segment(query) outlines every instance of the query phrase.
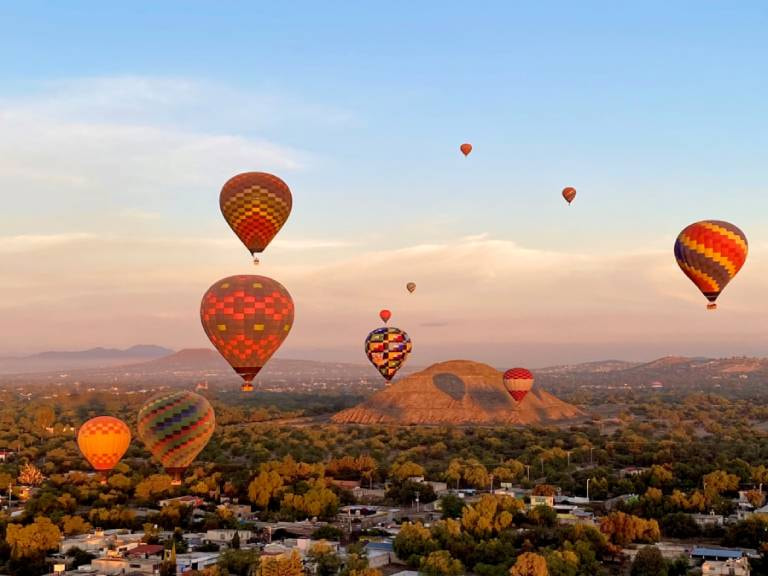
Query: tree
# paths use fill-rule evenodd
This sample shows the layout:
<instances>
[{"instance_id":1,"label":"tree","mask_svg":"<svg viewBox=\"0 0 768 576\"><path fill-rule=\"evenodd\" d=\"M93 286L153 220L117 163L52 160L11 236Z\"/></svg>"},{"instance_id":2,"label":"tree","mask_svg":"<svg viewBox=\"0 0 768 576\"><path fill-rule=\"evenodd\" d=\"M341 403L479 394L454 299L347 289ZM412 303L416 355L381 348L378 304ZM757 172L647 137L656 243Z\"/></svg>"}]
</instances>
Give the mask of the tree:
<instances>
[{"instance_id":1,"label":"tree","mask_svg":"<svg viewBox=\"0 0 768 576\"><path fill-rule=\"evenodd\" d=\"M399 464L394 464L391 469L391 475L397 480L401 482L413 477L423 477L425 473L424 468L418 464L410 461L406 461Z\"/></svg>"},{"instance_id":2,"label":"tree","mask_svg":"<svg viewBox=\"0 0 768 576\"><path fill-rule=\"evenodd\" d=\"M449 464L448 468L444 474L444 477L447 483L456 482L456 487L458 490L460 481L462 476L463 470L463 466L460 460L454 458Z\"/></svg>"},{"instance_id":3,"label":"tree","mask_svg":"<svg viewBox=\"0 0 768 576\"><path fill-rule=\"evenodd\" d=\"M92 529L92 525L84 520L82 517L77 515L74 516L64 515L61 520L62 530L64 534L69 536L83 534L88 532Z\"/></svg>"},{"instance_id":4,"label":"tree","mask_svg":"<svg viewBox=\"0 0 768 576\"><path fill-rule=\"evenodd\" d=\"M664 516L661 521L661 527L664 535L668 537L685 539L701 535L701 530L699 526L695 521L692 516L683 512L675 512Z\"/></svg>"},{"instance_id":5,"label":"tree","mask_svg":"<svg viewBox=\"0 0 768 576\"><path fill-rule=\"evenodd\" d=\"M647 520L630 514L626 514L622 512L614 512L609 515L602 518L600 526L602 530L612 542L620 546L626 546L633 542L641 542L650 543L657 542L660 538L660 532L658 524L656 520Z\"/></svg>"},{"instance_id":6,"label":"tree","mask_svg":"<svg viewBox=\"0 0 768 576\"><path fill-rule=\"evenodd\" d=\"M338 555L334 552L328 544L321 542L312 546L308 554L309 560L314 563L317 576L335 576L341 566L341 560Z\"/></svg>"},{"instance_id":7,"label":"tree","mask_svg":"<svg viewBox=\"0 0 768 576\"><path fill-rule=\"evenodd\" d=\"M446 549L432 552L427 556L423 558L420 564L420 572L428 576L460 576L464 570L464 566L459 560L452 558L450 553Z\"/></svg>"},{"instance_id":8,"label":"tree","mask_svg":"<svg viewBox=\"0 0 768 576\"><path fill-rule=\"evenodd\" d=\"M31 524L24 526L17 524L8 524L6 531L6 541L11 549L11 553L14 558L32 558L44 556L47 551L57 548L61 539L61 532L48 518L40 516Z\"/></svg>"},{"instance_id":9,"label":"tree","mask_svg":"<svg viewBox=\"0 0 768 576\"><path fill-rule=\"evenodd\" d=\"M234 535L230 544L230 547L235 550L239 550L240 548L240 539L239 532L236 531Z\"/></svg>"},{"instance_id":10,"label":"tree","mask_svg":"<svg viewBox=\"0 0 768 576\"><path fill-rule=\"evenodd\" d=\"M301 560L298 551L294 549L289 557L268 556L262 557L259 565L258 576L303 576L303 570Z\"/></svg>"},{"instance_id":11,"label":"tree","mask_svg":"<svg viewBox=\"0 0 768 576\"><path fill-rule=\"evenodd\" d=\"M271 471L263 471L249 484L248 493L250 501L259 508L266 509L272 500L279 497L284 487L283 477L275 470Z\"/></svg>"},{"instance_id":12,"label":"tree","mask_svg":"<svg viewBox=\"0 0 768 576\"><path fill-rule=\"evenodd\" d=\"M38 486L42 483L44 479L42 474L37 467L30 463L25 463L21 469L18 478L18 482L23 485Z\"/></svg>"},{"instance_id":13,"label":"tree","mask_svg":"<svg viewBox=\"0 0 768 576\"><path fill-rule=\"evenodd\" d=\"M653 546L646 546L639 550L632 564L630 576L668 576L668 571L667 564L659 549Z\"/></svg>"},{"instance_id":14,"label":"tree","mask_svg":"<svg viewBox=\"0 0 768 576\"><path fill-rule=\"evenodd\" d=\"M459 518L466 504L463 499L452 493L448 493L440 499L440 505L442 512L442 519L451 518Z\"/></svg>"},{"instance_id":15,"label":"tree","mask_svg":"<svg viewBox=\"0 0 768 576\"><path fill-rule=\"evenodd\" d=\"M510 568L509 575L512 576L549 576L549 573L546 560L543 556L530 552L526 552L517 557L514 565Z\"/></svg>"},{"instance_id":16,"label":"tree","mask_svg":"<svg viewBox=\"0 0 768 576\"><path fill-rule=\"evenodd\" d=\"M393 543L393 548L397 556L406 561L411 567L417 567L420 563L420 557L425 555L437 549L437 543L432 538L430 530L426 528L419 522L415 523L406 523L402 525L400 530Z\"/></svg>"},{"instance_id":17,"label":"tree","mask_svg":"<svg viewBox=\"0 0 768 576\"><path fill-rule=\"evenodd\" d=\"M217 566L223 574L228 574L232 576L250 576L254 575L258 572L259 562L259 554L257 550L250 549L248 550L236 550L230 549L221 554L217 563Z\"/></svg>"},{"instance_id":18,"label":"tree","mask_svg":"<svg viewBox=\"0 0 768 576\"><path fill-rule=\"evenodd\" d=\"M135 495L137 499L147 502L151 502L153 498L171 491L173 489L171 476L163 474L153 474L146 479L141 481L135 488Z\"/></svg>"},{"instance_id":19,"label":"tree","mask_svg":"<svg viewBox=\"0 0 768 576\"><path fill-rule=\"evenodd\" d=\"M343 531L336 527L328 524L320 527L313 532L311 536L312 540L319 540L340 541L343 536Z\"/></svg>"},{"instance_id":20,"label":"tree","mask_svg":"<svg viewBox=\"0 0 768 576\"><path fill-rule=\"evenodd\" d=\"M73 565L76 568L82 565L89 564L96 556L85 551L77 547L72 547L66 552L66 556L72 558Z\"/></svg>"}]
</instances>

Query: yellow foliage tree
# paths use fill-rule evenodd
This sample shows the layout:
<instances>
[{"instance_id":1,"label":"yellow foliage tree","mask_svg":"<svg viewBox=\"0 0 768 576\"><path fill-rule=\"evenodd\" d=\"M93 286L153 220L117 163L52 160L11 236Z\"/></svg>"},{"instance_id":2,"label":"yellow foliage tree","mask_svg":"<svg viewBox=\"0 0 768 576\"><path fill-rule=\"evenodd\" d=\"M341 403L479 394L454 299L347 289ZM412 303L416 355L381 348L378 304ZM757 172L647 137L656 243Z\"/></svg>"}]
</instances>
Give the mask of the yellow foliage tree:
<instances>
[{"instance_id":1,"label":"yellow foliage tree","mask_svg":"<svg viewBox=\"0 0 768 576\"><path fill-rule=\"evenodd\" d=\"M37 517L33 523L26 526L18 524L8 524L6 531L6 541L11 549L11 553L14 558L31 558L43 554L47 551L58 547L61 537L60 529L54 525L51 520L45 517Z\"/></svg>"},{"instance_id":2,"label":"yellow foliage tree","mask_svg":"<svg viewBox=\"0 0 768 576\"><path fill-rule=\"evenodd\" d=\"M509 572L510 576L549 576L549 573L546 560L543 556L530 552L526 552L517 557L515 564L511 567Z\"/></svg>"}]
</instances>

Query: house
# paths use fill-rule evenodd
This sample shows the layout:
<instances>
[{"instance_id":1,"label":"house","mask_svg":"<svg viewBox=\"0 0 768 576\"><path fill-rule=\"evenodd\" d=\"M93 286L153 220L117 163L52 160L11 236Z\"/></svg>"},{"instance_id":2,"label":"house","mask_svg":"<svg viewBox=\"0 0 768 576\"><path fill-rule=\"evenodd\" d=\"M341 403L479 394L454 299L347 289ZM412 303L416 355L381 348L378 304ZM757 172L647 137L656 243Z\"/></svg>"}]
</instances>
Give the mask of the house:
<instances>
[{"instance_id":1,"label":"house","mask_svg":"<svg viewBox=\"0 0 768 576\"><path fill-rule=\"evenodd\" d=\"M702 565L702 576L750 576L751 572L749 561L746 557L736 559L731 559L724 561L705 561Z\"/></svg>"},{"instance_id":2,"label":"house","mask_svg":"<svg viewBox=\"0 0 768 576\"><path fill-rule=\"evenodd\" d=\"M245 520L249 520L253 519L253 514L252 510L251 505L247 505L230 503L226 503L218 506L218 509L224 509L231 513L233 517L241 521Z\"/></svg>"},{"instance_id":3,"label":"house","mask_svg":"<svg viewBox=\"0 0 768 576\"><path fill-rule=\"evenodd\" d=\"M190 571L197 570L202 570L217 564L220 556L219 552L190 552L192 553L177 554L176 558L177 574L184 574Z\"/></svg>"},{"instance_id":4,"label":"house","mask_svg":"<svg viewBox=\"0 0 768 576\"><path fill-rule=\"evenodd\" d=\"M158 503L161 508L174 504L197 507L204 505L204 500L200 497L189 495L177 497L161 500Z\"/></svg>"},{"instance_id":5,"label":"house","mask_svg":"<svg viewBox=\"0 0 768 576\"><path fill-rule=\"evenodd\" d=\"M704 560L707 561L718 561L735 560L744 557L744 552L740 549L705 547L695 546L691 552L691 558Z\"/></svg>"},{"instance_id":6,"label":"house","mask_svg":"<svg viewBox=\"0 0 768 576\"><path fill-rule=\"evenodd\" d=\"M554 508L554 496L536 495L531 494L530 499L530 508L532 509L538 506L545 506L550 508Z\"/></svg>"},{"instance_id":7,"label":"house","mask_svg":"<svg viewBox=\"0 0 768 576\"><path fill-rule=\"evenodd\" d=\"M162 563L162 558L153 556L147 559L143 558L128 558L116 555L110 555L98 558L91 561L91 567L92 571L98 574L103 574L108 576L132 573L151 575L158 573Z\"/></svg>"},{"instance_id":8,"label":"house","mask_svg":"<svg viewBox=\"0 0 768 576\"><path fill-rule=\"evenodd\" d=\"M394 562L397 558L393 548L393 541L377 542L368 541L365 546L365 552L368 559L368 564L370 568L380 568Z\"/></svg>"},{"instance_id":9,"label":"house","mask_svg":"<svg viewBox=\"0 0 768 576\"><path fill-rule=\"evenodd\" d=\"M690 515L699 527L704 528L708 528L719 527L724 525L724 516L715 514L713 512L709 514L692 514Z\"/></svg>"},{"instance_id":10,"label":"house","mask_svg":"<svg viewBox=\"0 0 768 576\"><path fill-rule=\"evenodd\" d=\"M619 477L623 479L623 478L632 477L638 476L650 471L650 468L642 467L630 466L619 470Z\"/></svg>"},{"instance_id":11,"label":"house","mask_svg":"<svg viewBox=\"0 0 768 576\"><path fill-rule=\"evenodd\" d=\"M128 550L125 554L125 558L143 558L147 559L151 556L157 556L161 558L163 557L165 549L163 545L155 544L157 545L149 544L142 544L140 545Z\"/></svg>"},{"instance_id":12,"label":"house","mask_svg":"<svg viewBox=\"0 0 768 576\"><path fill-rule=\"evenodd\" d=\"M208 530L202 540L206 542L228 547L234 538L235 533L237 533L242 544L253 538L253 533L249 530L221 529L217 529L215 530Z\"/></svg>"}]
</instances>

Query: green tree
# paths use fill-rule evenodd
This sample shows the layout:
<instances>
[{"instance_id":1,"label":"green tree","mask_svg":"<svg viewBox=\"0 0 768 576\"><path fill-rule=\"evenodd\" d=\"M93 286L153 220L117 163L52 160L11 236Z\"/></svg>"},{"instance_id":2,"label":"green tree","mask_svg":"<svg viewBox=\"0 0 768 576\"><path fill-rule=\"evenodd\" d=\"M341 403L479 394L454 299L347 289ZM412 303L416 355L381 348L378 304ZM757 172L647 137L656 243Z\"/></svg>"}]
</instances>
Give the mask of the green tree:
<instances>
[{"instance_id":1,"label":"green tree","mask_svg":"<svg viewBox=\"0 0 768 576\"><path fill-rule=\"evenodd\" d=\"M308 554L308 558L315 566L317 576L335 576L341 567L341 560L338 555L334 552L328 544L321 542L312 546Z\"/></svg>"},{"instance_id":2,"label":"green tree","mask_svg":"<svg viewBox=\"0 0 768 576\"><path fill-rule=\"evenodd\" d=\"M451 518L459 518L466 504L463 499L452 493L448 493L440 499L440 504L442 512L442 519Z\"/></svg>"},{"instance_id":3,"label":"green tree","mask_svg":"<svg viewBox=\"0 0 768 576\"><path fill-rule=\"evenodd\" d=\"M630 572L631 576L668 576L668 569L667 564L662 555L659 549L653 546L645 546L639 550L632 564Z\"/></svg>"}]
</instances>

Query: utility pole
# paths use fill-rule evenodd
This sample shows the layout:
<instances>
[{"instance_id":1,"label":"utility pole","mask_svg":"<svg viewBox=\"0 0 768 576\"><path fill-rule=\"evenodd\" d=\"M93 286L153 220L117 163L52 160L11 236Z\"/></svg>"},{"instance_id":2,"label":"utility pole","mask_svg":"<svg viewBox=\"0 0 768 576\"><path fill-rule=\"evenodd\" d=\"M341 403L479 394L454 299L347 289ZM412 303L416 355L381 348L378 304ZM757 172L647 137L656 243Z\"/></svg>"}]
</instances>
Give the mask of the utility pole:
<instances>
[{"instance_id":1,"label":"utility pole","mask_svg":"<svg viewBox=\"0 0 768 576\"><path fill-rule=\"evenodd\" d=\"M594 447L590 447L590 466L594 465L593 464L593 453Z\"/></svg>"},{"instance_id":2,"label":"utility pole","mask_svg":"<svg viewBox=\"0 0 768 576\"><path fill-rule=\"evenodd\" d=\"M494 492L493 484L494 480L494 475L492 474L490 474L490 493L493 494Z\"/></svg>"},{"instance_id":3,"label":"utility pole","mask_svg":"<svg viewBox=\"0 0 768 576\"><path fill-rule=\"evenodd\" d=\"M418 514L419 510L419 491L416 491L415 495L416 511Z\"/></svg>"},{"instance_id":4,"label":"utility pole","mask_svg":"<svg viewBox=\"0 0 768 576\"><path fill-rule=\"evenodd\" d=\"M544 475L544 462L543 458L540 458L541 467L541 471L543 477Z\"/></svg>"},{"instance_id":5,"label":"utility pole","mask_svg":"<svg viewBox=\"0 0 768 576\"><path fill-rule=\"evenodd\" d=\"M589 484L591 479L589 478L588 477L586 484L586 494L587 502L589 502Z\"/></svg>"},{"instance_id":6,"label":"utility pole","mask_svg":"<svg viewBox=\"0 0 768 576\"><path fill-rule=\"evenodd\" d=\"M530 481L530 465L525 465L527 477L527 480Z\"/></svg>"},{"instance_id":7,"label":"utility pole","mask_svg":"<svg viewBox=\"0 0 768 576\"><path fill-rule=\"evenodd\" d=\"M571 450L567 451L567 466L569 469L570 465L570 460Z\"/></svg>"}]
</instances>

